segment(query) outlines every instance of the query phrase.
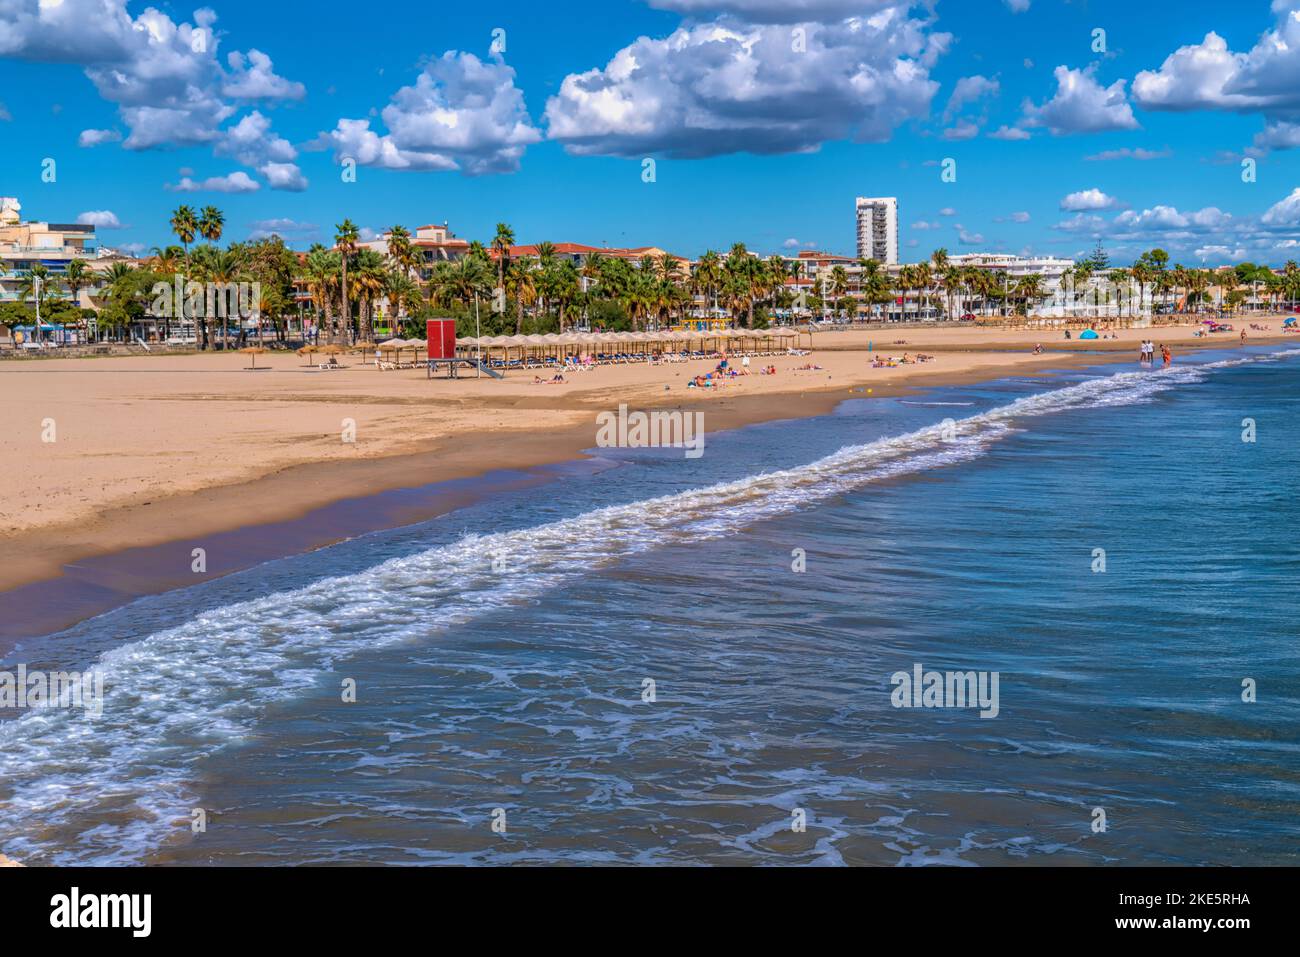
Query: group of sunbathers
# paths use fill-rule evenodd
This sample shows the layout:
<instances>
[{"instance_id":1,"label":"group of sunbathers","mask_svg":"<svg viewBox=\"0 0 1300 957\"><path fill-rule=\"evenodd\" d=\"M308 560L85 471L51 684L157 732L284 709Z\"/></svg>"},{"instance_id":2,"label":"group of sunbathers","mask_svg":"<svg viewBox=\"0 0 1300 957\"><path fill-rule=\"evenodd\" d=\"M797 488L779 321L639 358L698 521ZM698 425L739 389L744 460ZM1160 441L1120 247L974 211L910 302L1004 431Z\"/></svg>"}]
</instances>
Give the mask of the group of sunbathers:
<instances>
[{"instance_id":1,"label":"group of sunbathers","mask_svg":"<svg viewBox=\"0 0 1300 957\"><path fill-rule=\"evenodd\" d=\"M882 356L874 356L872 363L872 368L893 368L905 364L922 363L932 361L936 358L930 355L922 354L918 354L913 358L909 353L904 353L901 359L896 359L891 356L886 357Z\"/></svg>"}]
</instances>

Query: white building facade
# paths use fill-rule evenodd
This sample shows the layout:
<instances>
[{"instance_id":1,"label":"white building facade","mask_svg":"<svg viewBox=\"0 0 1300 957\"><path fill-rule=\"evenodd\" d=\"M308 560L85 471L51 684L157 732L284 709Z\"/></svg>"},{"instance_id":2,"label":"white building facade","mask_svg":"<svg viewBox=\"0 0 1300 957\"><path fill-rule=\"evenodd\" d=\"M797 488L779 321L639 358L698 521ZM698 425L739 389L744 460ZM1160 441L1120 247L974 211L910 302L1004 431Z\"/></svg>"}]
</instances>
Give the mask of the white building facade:
<instances>
[{"instance_id":1,"label":"white building facade","mask_svg":"<svg viewBox=\"0 0 1300 957\"><path fill-rule=\"evenodd\" d=\"M856 204L857 257L861 259L872 259L884 265L898 265L899 259L898 199L893 197L877 198L857 197Z\"/></svg>"},{"instance_id":2,"label":"white building facade","mask_svg":"<svg viewBox=\"0 0 1300 957\"><path fill-rule=\"evenodd\" d=\"M20 216L21 206L14 197L0 197L0 302L17 302L33 266L44 265L54 279L61 279L71 261L77 259L89 262L97 257L95 227L83 224L53 224L45 222L23 221ZM94 293L94 282L87 282L79 292L79 305L90 305L89 297ZM71 298L65 288L51 290L50 298Z\"/></svg>"}]
</instances>

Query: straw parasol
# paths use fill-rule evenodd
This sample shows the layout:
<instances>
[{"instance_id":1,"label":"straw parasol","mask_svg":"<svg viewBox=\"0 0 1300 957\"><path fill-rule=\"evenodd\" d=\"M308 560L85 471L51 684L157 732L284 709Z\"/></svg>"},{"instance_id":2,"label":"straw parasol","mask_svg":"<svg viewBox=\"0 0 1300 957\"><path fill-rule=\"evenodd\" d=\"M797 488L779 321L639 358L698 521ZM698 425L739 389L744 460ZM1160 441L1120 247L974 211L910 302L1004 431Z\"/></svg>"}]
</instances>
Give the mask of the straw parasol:
<instances>
[{"instance_id":1,"label":"straw parasol","mask_svg":"<svg viewBox=\"0 0 1300 957\"><path fill-rule=\"evenodd\" d=\"M237 350L241 353L252 355L252 364L247 371L260 371L256 365L256 355L266 353L266 349L259 346L250 346ZM264 370L270 368L265 366L261 368Z\"/></svg>"},{"instance_id":2,"label":"straw parasol","mask_svg":"<svg viewBox=\"0 0 1300 957\"><path fill-rule=\"evenodd\" d=\"M314 353L318 352L320 347L310 344L302 347L296 350L296 354L308 356L309 358L308 367L312 364L309 357Z\"/></svg>"}]
</instances>

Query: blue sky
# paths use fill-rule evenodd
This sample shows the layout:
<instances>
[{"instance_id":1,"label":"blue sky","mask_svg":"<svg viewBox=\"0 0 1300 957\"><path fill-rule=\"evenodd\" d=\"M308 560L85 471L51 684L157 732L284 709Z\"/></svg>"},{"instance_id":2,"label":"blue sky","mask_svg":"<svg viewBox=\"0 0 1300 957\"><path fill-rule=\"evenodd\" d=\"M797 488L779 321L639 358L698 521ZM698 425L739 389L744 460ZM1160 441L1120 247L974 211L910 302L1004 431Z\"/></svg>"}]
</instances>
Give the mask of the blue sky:
<instances>
[{"instance_id":1,"label":"blue sky","mask_svg":"<svg viewBox=\"0 0 1300 957\"><path fill-rule=\"evenodd\" d=\"M1079 255L1100 240L1120 263L1157 244L1188 265L1249 259L1280 263L1294 256L1300 229L1300 0L1144 3L1103 0L673 0L443 5L397 2L373 5L217 0L205 7L106 0L12 0L0 8L0 194L17 196L32 219L117 221L99 234L106 245L141 249L169 241L165 223L177 203L220 206L233 240L275 227L296 247L327 239L345 215L369 230L447 220L457 235L488 240L497 220L510 221L519 240L662 246L689 256L742 241L761 253L807 248L853 253L853 197L898 195L904 259L921 259L935 249ZM357 161L356 182L343 182L341 162ZM944 159L956 160L956 182L940 178ZM55 182L40 178L47 157L57 162ZM493 30L504 30L505 50L492 54ZM1243 181L1242 159L1256 162L1254 182ZM655 182L642 181L646 157L655 160Z\"/></svg>"}]
</instances>

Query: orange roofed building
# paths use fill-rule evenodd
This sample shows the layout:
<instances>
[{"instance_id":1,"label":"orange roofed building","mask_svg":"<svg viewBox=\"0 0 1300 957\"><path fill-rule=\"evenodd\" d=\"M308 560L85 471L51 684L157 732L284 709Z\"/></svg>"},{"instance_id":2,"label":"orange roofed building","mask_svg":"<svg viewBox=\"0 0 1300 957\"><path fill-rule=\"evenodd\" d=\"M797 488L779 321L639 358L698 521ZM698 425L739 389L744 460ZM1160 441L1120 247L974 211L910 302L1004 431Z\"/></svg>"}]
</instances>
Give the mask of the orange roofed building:
<instances>
[{"instance_id":1,"label":"orange roofed building","mask_svg":"<svg viewBox=\"0 0 1300 957\"><path fill-rule=\"evenodd\" d=\"M414 232L411 238L411 246L421 254L422 262L419 271L419 280L424 281L431 279L433 267L439 262L459 260L469 253L470 242L455 236L450 230L447 223L420 226ZM385 255L388 255L388 245L391 232L386 231L377 239L359 244Z\"/></svg>"},{"instance_id":2,"label":"orange roofed building","mask_svg":"<svg viewBox=\"0 0 1300 957\"><path fill-rule=\"evenodd\" d=\"M602 257L622 259L637 263L647 256L658 260L667 255L677 262L680 267L689 267L692 262L688 258L669 253L665 250L655 246L626 248L593 246L575 243L561 242L552 244L555 259L568 259L581 268L596 253ZM539 245L517 245L510 247L509 259L539 259ZM499 256L495 249L489 249L489 254L494 260Z\"/></svg>"}]
</instances>

